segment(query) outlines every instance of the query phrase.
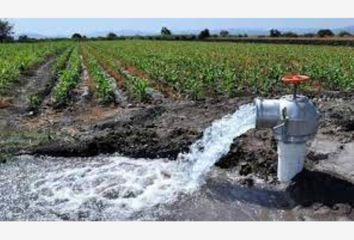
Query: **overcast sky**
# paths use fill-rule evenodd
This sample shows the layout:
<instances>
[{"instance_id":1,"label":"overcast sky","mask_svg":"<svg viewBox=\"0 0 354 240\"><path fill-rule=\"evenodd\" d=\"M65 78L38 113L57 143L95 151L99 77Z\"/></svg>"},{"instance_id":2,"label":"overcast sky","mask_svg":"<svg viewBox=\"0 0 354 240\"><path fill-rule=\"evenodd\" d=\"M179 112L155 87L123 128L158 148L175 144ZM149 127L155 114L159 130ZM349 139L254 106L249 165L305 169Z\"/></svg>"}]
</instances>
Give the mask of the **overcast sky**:
<instances>
[{"instance_id":1,"label":"overcast sky","mask_svg":"<svg viewBox=\"0 0 354 240\"><path fill-rule=\"evenodd\" d=\"M193 30L197 30L205 28L214 29L231 28L254 29L287 28L334 28L350 26L354 26L354 19L196 19L111 19L43 19L7 19L15 25L15 33L35 33L49 36L62 35L69 35L75 32L79 32L83 34L88 34L93 32L104 31L134 30L146 32L158 32L162 26L166 26L173 31Z\"/></svg>"}]
</instances>

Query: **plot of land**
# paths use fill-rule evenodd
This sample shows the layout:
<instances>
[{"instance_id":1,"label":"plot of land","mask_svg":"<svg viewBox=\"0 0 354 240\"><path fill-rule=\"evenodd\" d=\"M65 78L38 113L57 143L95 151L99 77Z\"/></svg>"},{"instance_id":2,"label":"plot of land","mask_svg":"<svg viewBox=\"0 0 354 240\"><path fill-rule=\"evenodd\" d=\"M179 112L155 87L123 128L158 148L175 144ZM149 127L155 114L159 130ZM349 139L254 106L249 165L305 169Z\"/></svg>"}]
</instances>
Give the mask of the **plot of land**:
<instances>
[{"instance_id":1,"label":"plot of land","mask_svg":"<svg viewBox=\"0 0 354 240\"><path fill-rule=\"evenodd\" d=\"M0 159L5 162L10 161L12 156L26 153L66 157L91 156L115 152L134 157L175 159L177 154L187 149L214 120L234 111L242 104L251 102L255 96L278 97L291 91L278 80L285 74L294 72L309 75L312 80L300 89L317 104L322 114L320 131L307 157L307 168L316 173L305 173L305 183L322 171L318 178L327 180L327 187L333 183L345 186L339 190L353 192L354 178L336 166L335 159L347 166L352 152L354 137L354 48L350 47L245 43L119 40L115 41L87 41L77 42L67 41L0 45ZM217 164L220 168L234 169L244 177L242 184L252 185L253 178L263 179L268 183L276 184L276 147L270 130L252 130L234 141L229 154L223 157ZM353 200L345 197L333 199L327 194L321 198L324 205L343 203L353 205ZM305 194L297 202L302 205L317 202L315 197L303 202Z\"/></svg>"}]
</instances>

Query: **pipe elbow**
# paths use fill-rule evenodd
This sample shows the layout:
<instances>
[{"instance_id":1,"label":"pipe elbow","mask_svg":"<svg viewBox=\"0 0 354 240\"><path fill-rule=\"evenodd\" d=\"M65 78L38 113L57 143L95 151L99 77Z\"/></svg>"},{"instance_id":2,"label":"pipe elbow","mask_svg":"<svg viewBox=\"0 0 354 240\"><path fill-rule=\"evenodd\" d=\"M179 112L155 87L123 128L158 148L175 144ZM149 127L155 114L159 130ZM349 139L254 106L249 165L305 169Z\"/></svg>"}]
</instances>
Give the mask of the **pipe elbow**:
<instances>
[{"instance_id":1,"label":"pipe elbow","mask_svg":"<svg viewBox=\"0 0 354 240\"><path fill-rule=\"evenodd\" d=\"M273 130L274 136L276 140L291 143L305 142L313 137L317 132L319 124L319 117L320 115L317 109L313 104L313 103L303 96L298 96L295 100L290 94L279 99L265 99L257 98L255 99L256 111L256 129L269 128Z\"/></svg>"},{"instance_id":2,"label":"pipe elbow","mask_svg":"<svg viewBox=\"0 0 354 240\"><path fill-rule=\"evenodd\" d=\"M280 107L280 103L279 100L273 99L268 99L256 98L254 101L256 108L256 127L257 129L268 128L272 128L279 124L281 119Z\"/></svg>"}]
</instances>

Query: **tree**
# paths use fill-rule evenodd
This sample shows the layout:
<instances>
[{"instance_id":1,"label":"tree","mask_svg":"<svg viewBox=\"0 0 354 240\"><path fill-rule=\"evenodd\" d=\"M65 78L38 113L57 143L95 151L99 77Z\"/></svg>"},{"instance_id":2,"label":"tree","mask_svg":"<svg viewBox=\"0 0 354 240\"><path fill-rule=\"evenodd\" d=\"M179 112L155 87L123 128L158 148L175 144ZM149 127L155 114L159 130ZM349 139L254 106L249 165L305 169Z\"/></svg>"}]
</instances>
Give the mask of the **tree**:
<instances>
[{"instance_id":1,"label":"tree","mask_svg":"<svg viewBox=\"0 0 354 240\"><path fill-rule=\"evenodd\" d=\"M197 39L197 36L195 34L191 34L190 36L189 34L188 40L193 40Z\"/></svg>"},{"instance_id":2,"label":"tree","mask_svg":"<svg viewBox=\"0 0 354 240\"><path fill-rule=\"evenodd\" d=\"M107 34L107 39L116 39L118 37L115 33L111 32Z\"/></svg>"},{"instance_id":3,"label":"tree","mask_svg":"<svg viewBox=\"0 0 354 240\"><path fill-rule=\"evenodd\" d=\"M220 30L220 35L221 37L225 37L229 36L229 32L226 30L222 30L221 32Z\"/></svg>"},{"instance_id":4,"label":"tree","mask_svg":"<svg viewBox=\"0 0 354 240\"><path fill-rule=\"evenodd\" d=\"M299 36L295 33L290 31L289 32L285 32L281 35L284 37L295 38Z\"/></svg>"},{"instance_id":5,"label":"tree","mask_svg":"<svg viewBox=\"0 0 354 240\"><path fill-rule=\"evenodd\" d=\"M12 38L11 34L12 35L13 34L12 29L13 31L13 27L8 21L4 20L1 20L0 18L0 42L4 42L4 41Z\"/></svg>"},{"instance_id":6,"label":"tree","mask_svg":"<svg viewBox=\"0 0 354 240\"><path fill-rule=\"evenodd\" d=\"M81 34L77 33L74 33L71 38L75 40L80 40L82 38Z\"/></svg>"},{"instance_id":7,"label":"tree","mask_svg":"<svg viewBox=\"0 0 354 240\"><path fill-rule=\"evenodd\" d=\"M29 41L29 37L26 35L20 35L18 39L19 42L28 42Z\"/></svg>"},{"instance_id":8,"label":"tree","mask_svg":"<svg viewBox=\"0 0 354 240\"><path fill-rule=\"evenodd\" d=\"M270 32L270 37L280 37L281 36L281 32L279 30L275 29L271 29Z\"/></svg>"},{"instance_id":9,"label":"tree","mask_svg":"<svg viewBox=\"0 0 354 240\"><path fill-rule=\"evenodd\" d=\"M334 33L329 29L322 29L318 31L317 34L319 37L330 37L334 36Z\"/></svg>"},{"instance_id":10,"label":"tree","mask_svg":"<svg viewBox=\"0 0 354 240\"><path fill-rule=\"evenodd\" d=\"M208 29L205 29L199 33L198 38L200 39L204 39L210 37L210 33Z\"/></svg>"},{"instance_id":11,"label":"tree","mask_svg":"<svg viewBox=\"0 0 354 240\"><path fill-rule=\"evenodd\" d=\"M171 36L172 34L172 32L166 27L162 27L161 31L161 35L164 36Z\"/></svg>"},{"instance_id":12,"label":"tree","mask_svg":"<svg viewBox=\"0 0 354 240\"><path fill-rule=\"evenodd\" d=\"M343 37L348 37L352 36L352 34L346 31L342 31L338 33L338 36Z\"/></svg>"},{"instance_id":13,"label":"tree","mask_svg":"<svg viewBox=\"0 0 354 240\"><path fill-rule=\"evenodd\" d=\"M306 33L302 36L306 37L310 37L308 38L314 37L317 35L314 33Z\"/></svg>"}]
</instances>

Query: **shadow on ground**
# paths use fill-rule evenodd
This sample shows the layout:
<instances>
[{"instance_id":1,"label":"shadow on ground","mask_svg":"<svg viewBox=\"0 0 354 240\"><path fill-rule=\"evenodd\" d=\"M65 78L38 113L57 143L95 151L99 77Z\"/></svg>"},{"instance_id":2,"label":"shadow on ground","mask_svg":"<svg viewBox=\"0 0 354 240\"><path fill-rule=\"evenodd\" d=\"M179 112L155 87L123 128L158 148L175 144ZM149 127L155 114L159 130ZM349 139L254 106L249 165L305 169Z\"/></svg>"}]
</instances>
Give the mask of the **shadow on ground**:
<instances>
[{"instance_id":1,"label":"shadow on ground","mask_svg":"<svg viewBox=\"0 0 354 240\"><path fill-rule=\"evenodd\" d=\"M208 181L209 193L214 198L220 201L225 202L239 201L256 204L268 208L287 209L291 209L297 206L308 207L316 203L325 206L332 207L338 203L350 205L352 208L354 205L354 185L349 182L343 180L321 172L304 170L293 179L292 183L287 186L286 189L271 189L256 187L258 186L248 187L240 186L227 181L219 182L212 179Z\"/></svg>"}]
</instances>

